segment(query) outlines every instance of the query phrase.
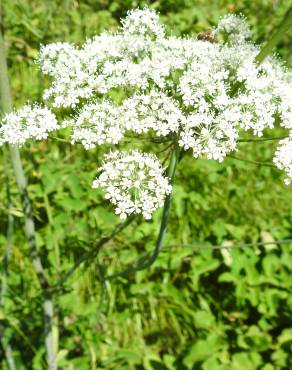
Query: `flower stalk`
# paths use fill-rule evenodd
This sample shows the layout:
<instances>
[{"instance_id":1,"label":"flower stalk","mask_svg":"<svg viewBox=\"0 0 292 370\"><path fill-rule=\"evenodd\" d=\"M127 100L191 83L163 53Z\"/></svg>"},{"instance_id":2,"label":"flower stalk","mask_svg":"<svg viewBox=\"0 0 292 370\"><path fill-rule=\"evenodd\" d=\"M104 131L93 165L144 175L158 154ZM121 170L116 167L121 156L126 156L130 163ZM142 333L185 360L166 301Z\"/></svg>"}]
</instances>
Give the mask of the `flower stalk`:
<instances>
[{"instance_id":1,"label":"flower stalk","mask_svg":"<svg viewBox=\"0 0 292 370\"><path fill-rule=\"evenodd\" d=\"M151 266L155 262L158 257L163 246L164 237L167 229L169 219L173 189L171 193L166 196L164 203L162 216L159 233L157 239L155 248L151 256L147 259L141 259L135 266L130 266L124 270L108 276L104 276L103 279L107 280L111 280L119 277L123 277L127 276L132 273L145 269ZM169 179L171 186L174 182L177 165L180 159L180 153L181 151L176 144L171 154L171 155L167 171L167 175Z\"/></svg>"},{"instance_id":2,"label":"flower stalk","mask_svg":"<svg viewBox=\"0 0 292 370\"><path fill-rule=\"evenodd\" d=\"M256 60L258 64L261 64L267 56L271 54L274 48L279 42L283 36L292 26L292 7L290 7L276 30L261 50L259 54L257 55Z\"/></svg>"}]
</instances>

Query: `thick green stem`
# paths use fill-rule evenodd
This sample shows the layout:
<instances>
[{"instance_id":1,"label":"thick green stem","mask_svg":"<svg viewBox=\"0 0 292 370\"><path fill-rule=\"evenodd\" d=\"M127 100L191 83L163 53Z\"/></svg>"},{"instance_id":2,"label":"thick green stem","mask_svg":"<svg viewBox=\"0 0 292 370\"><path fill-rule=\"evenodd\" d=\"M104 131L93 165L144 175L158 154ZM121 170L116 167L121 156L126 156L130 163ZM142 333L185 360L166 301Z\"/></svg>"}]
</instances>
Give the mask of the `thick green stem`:
<instances>
[{"instance_id":1,"label":"thick green stem","mask_svg":"<svg viewBox=\"0 0 292 370\"><path fill-rule=\"evenodd\" d=\"M157 240L155 249L152 255L149 260L140 266L141 270L148 267L155 261L158 256L163 245L163 242L167 227L169 219L170 210L172 195L172 191L168 196L167 194L164 204L162 217L160 229ZM176 171L177 164L179 159L179 150L180 149L176 148L172 151L170 161L167 172L167 175L170 181L170 184L173 185Z\"/></svg>"},{"instance_id":2,"label":"thick green stem","mask_svg":"<svg viewBox=\"0 0 292 370\"><path fill-rule=\"evenodd\" d=\"M276 30L257 56L255 60L259 63L258 64L262 63L267 56L272 53L274 47L278 44L280 40L283 36L292 26L292 8L289 8L285 16L280 24L277 28L277 30Z\"/></svg>"},{"instance_id":3,"label":"thick green stem","mask_svg":"<svg viewBox=\"0 0 292 370\"><path fill-rule=\"evenodd\" d=\"M13 145L9 146L10 155L14 170L16 180L21 197L24 214L24 219L25 223L24 227L30 250L33 265L43 292L44 298L45 333L45 340L48 366L50 370L54 370L57 369L56 360L56 354L54 350L52 331L53 325L53 308L52 297L47 291L49 285L44 270L43 266L36 247L35 228L31 204L27 190L27 181L23 169L18 148ZM10 91L10 87L5 52L4 41L1 31L0 34L0 105L2 113L6 113L12 111L12 96Z\"/></svg>"}]
</instances>

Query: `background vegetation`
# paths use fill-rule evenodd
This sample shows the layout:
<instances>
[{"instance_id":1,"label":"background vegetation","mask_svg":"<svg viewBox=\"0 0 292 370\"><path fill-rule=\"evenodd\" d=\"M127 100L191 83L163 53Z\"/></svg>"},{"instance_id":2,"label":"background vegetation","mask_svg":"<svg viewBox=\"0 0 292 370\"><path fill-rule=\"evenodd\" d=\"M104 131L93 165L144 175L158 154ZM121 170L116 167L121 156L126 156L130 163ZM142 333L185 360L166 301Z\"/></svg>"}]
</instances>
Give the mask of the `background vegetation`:
<instances>
[{"instance_id":1,"label":"background vegetation","mask_svg":"<svg viewBox=\"0 0 292 370\"><path fill-rule=\"evenodd\" d=\"M283 184L281 173L275 169L229 158L222 164L208 160L196 160L186 155L178 168L171 217L164 250L151 269L101 284L100 269L108 274L118 271L153 247L158 229L161 213L157 212L152 221L134 223L105 247L93 261L77 270L55 297L57 312L55 335L59 337L58 365L60 369L177 370L255 370L292 369L292 319L292 243L254 247L222 249L200 248L201 245L233 245L292 238L292 190ZM160 1L106 0L5 0L3 5L4 25L11 83L16 108L28 100L40 100L45 84L34 61L41 43L68 41L79 43L105 29L115 29L121 17L131 8L150 4L161 13L163 20L175 35L192 34L208 30L227 12L242 12L248 19L258 43L266 40L287 9L289 1L265 0L240 0L235 2L224 0L164 0ZM110 232L119 221L98 191L89 188L104 148L90 151L61 142L49 141L25 146L22 150L23 163L29 180L29 193L33 203L39 252L51 282L56 282L61 275L70 269L76 260L91 248L97 238ZM6 157L1 152L0 175L0 253L4 264L8 214L14 216L14 231L5 304L0 311L0 330L5 329L5 342L10 341L17 369L45 369L43 322L40 290L31 261L23 231L23 213L12 169ZM237 156L270 163L276 144L272 142L243 143ZM292 66L291 32L282 38L277 52ZM7 182L10 186L12 207L8 213ZM3 369L8 369L2 348L0 355Z\"/></svg>"}]
</instances>

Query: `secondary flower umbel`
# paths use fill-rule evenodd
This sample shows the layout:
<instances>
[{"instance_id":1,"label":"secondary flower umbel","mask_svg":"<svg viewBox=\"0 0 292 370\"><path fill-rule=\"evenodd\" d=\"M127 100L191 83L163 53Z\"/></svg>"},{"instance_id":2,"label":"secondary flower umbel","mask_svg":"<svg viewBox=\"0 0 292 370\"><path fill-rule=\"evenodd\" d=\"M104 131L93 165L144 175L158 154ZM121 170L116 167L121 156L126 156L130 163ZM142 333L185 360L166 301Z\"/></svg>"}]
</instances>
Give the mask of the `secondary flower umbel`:
<instances>
[{"instance_id":1,"label":"secondary flower umbel","mask_svg":"<svg viewBox=\"0 0 292 370\"><path fill-rule=\"evenodd\" d=\"M119 215L123 219L132 214L142 214L146 219L150 219L154 211L163 205L164 200L167 194L170 194L171 188L168 178L163 175L163 169L157 158L153 155L140 152L136 150L133 150L128 153L124 154L118 151L105 155L105 160L102 165L98 170L100 173L93 183L93 188L101 187L105 192L105 198L110 200L115 206L115 213Z\"/></svg>"},{"instance_id":2,"label":"secondary flower umbel","mask_svg":"<svg viewBox=\"0 0 292 370\"><path fill-rule=\"evenodd\" d=\"M278 147L275 155L274 162L278 168L283 169L286 173L287 177L284 181L288 186L292 181L292 137L290 137L283 140L281 140Z\"/></svg>"},{"instance_id":3,"label":"secondary flower umbel","mask_svg":"<svg viewBox=\"0 0 292 370\"><path fill-rule=\"evenodd\" d=\"M26 105L16 112L12 112L5 115L2 121L2 125L0 128L0 145L7 143L18 145L20 146L24 144L26 140L32 138L38 140L47 139L49 132L59 129L59 127L55 116L48 108L35 105L33 106Z\"/></svg>"},{"instance_id":4,"label":"secondary flower umbel","mask_svg":"<svg viewBox=\"0 0 292 370\"><path fill-rule=\"evenodd\" d=\"M105 100L98 103L90 103L83 106L80 112L76 115L73 127L73 132L71 138L73 143L80 141L86 149L93 148L98 144L99 145L106 143L111 144L117 144L122 138L126 127L121 110L108 100Z\"/></svg>"}]
</instances>

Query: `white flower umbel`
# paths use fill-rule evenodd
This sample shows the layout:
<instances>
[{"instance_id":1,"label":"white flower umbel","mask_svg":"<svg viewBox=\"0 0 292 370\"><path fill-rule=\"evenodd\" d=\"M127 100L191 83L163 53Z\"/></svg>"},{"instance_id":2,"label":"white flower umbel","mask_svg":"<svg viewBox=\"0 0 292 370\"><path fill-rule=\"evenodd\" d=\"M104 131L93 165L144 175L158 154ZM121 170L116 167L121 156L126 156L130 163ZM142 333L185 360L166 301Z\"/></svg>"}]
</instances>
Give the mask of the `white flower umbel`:
<instances>
[{"instance_id":1,"label":"white flower umbel","mask_svg":"<svg viewBox=\"0 0 292 370\"><path fill-rule=\"evenodd\" d=\"M154 211L158 208L162 206L165 198L171 191L171 186L168 178L163 175L164 171L156 156L135 150L125 154L121 152L117 151L106 155L103 164L98 170L100 174L93 182L92 187L95 188L101 187L105 192L105 198L115 205L115 213L119 215L122 220L132 214L142 214L145 219L150 219Z\"/></svg>"},{"instance_id":2,"label":"white flower umbel","mask_svg":"<svg viewBox=\"0 0 292 370\"><path fill-rule=\"evenodd\" d=\"M133 35L142 35L146 37L162 38L165 34L164 26L160 24L159 16L154 10L146 9L140 9L132 10L127 13L127 17L123 20L122 19L122 24L124 32Z\"/></svg>"},{"instance_id":3,"label":"white flower umbel","mask_svg":"<svg viewBox=\"0 0 292 370\"><path fill-rule=\"evenodd\" d=\"M219 33L226 37L226 41L232 44L242 44L252 37L252 35L244 17L232 14L228 14L221 19L213 33L216 37Z\"/></svg>"},{"instance_id":4,"label":"white flower umbel","mask_svg":"<svg viewBox=\"0 0 292 370\"><path fill-rule=\"evenodd\" d=\"M198 45L200 52L196 55L186 71L182 75L180 79L178 88L181 95L183 104L190 113L186 117L181 126L179 145L183 147L185 150L192 149L194 157L202 156L220 161L231 151L236 149L236 143L238 136L238 126L241 115L240 108L235 104L234 99L229 93L230 89L228 82L229 70L225 64L225 55L222 51L219 45L214 46L210 43L198 41Z\"/></svg>"},{"instance_id":5,"label":"white flower umbel","mask_svg":"<svg viewBox=\"0 0 292 370\"><path fill-rule=\"evenodd\" d=\"M41 140L47 138L49 132L56 130L59 128L55 115L47 108L35 105L33 106L26 105L20 109L20 110L6 114L2 120L0 130L0 145L5 143L14 144L20 146L24 144L26 140L31 139Z\"/></svg>"},{"instance_id":6,"label":"white flower umbel","mask_svg":"<svg viewBox=\"0 0 292 370\"><path fill-rule=\"evenodd\" d=\"M155 11L148 9L137 9L129 12L115 33L105 32L88 40L81 46L65 43L58 43L42 47L39 60L43 72L49 75L52 81L51 85L45 92L44 97L53 103L53 107L74 108L76 120L65 121L73 126L72 142L81 141L87 149L103 143L117 144L126 130L141 134L148 132L161 136L169 135L179 141L179 145L186 150L191 149L194 156L215 159L221 162L228 153L236 149L237 140L240 132L245 131L258 136L263 136L266 129L271 129L276 125L288 130L292 130L292 104L291 73L274 57L267 58L260 64L256 62L259 48L250 41L251 33L244 17L233 15L224 16L212 33L214 37L207 40L200 40L196 37L182 37L168 36ZM111 103L94 103L98 100L106 102L117 96L119 106L115 106Z\"/></svg>"},{"instance_id":7,"label":"white flower umbel","mask_svg":"<svg viewBox=\"0 0 292 370\"><path fill-rule=\"evenodd\" d=\"M130 129L139 134L149 132L147 131L152 130L159 136L165 136L172 132L177 132L181 124L184 120L184 117L176 101L161 92L151 91L146 94L136 94L132 97L124 101L123 105L123 109L128 117L127 120L127 128Z\"/></svg>"},{"instance_id":8,"label":"white flower umbel","mask_svg":"<svg viewBox=\"0 0 292 370\"><path fill-rule=\"evenodd\" d=\"M287 176L284 181L287 185L291 184L292 180L292 136L290 136L290 137L280 141L277 149L275 154L274 161L275 165L280 169L285 171Z\"/></svg>"},{"instance_id":9,"label":"white flower umbel","mask_svg":"<svg viewBox=\"0 0 292 370\"><path fill-rule=\"evenodd\" d=\"M72 44L64 42L59 42L46 45L42 45L39 52L38 61L41 67L42 72L47 75L54 77L58 75L60 67L64 66L66 59L67 61L71 59L75 56L76 50Z\"/></svg>"},{"instance_id":10,"label":"white flower umbel","mask_svg":"<svg viewBox=\"0 0 292 370\"><path fill-rule=\"evenodd\" d=\"M252 48L250 56L245 55L241 52L243 59L241 60L236 72L237 81L242 84L242 90L238 96L234 98L234 102L240 109L242 114L239 123L241 128L245 130L252 130L254 135L263 136L265 128L273 128L275 124L275 117L280 116L279 124L285 128L291 128L292 109L291 100L292 92L291 83L287 82L288 76L285 70L277 60L268 57L260 66L255 63Z\"/></svg>"},{"instance_id":11,"label":"white flower umbel","mask_svg":"<svg viewBox=\"0 0 292 370\"><path fill-rule=\"evenodd\" d=\"M233 112L227 111L218 116L210 111L206 111L201 113L194 113L188 116L183 130L180 135L179 143L185 150L192 149L194 157L206 157L209 159L213 159L222 162L225 156L230 152L236 149L236 144L238 136L238 131L230 117L232 117ZM235 116L238 114L235 110Z\"/></svg>"},{"instance_id":12,"label":"white flower umbel","mask_svg":"<svg viewBox=\"0 0 292 370\"><path fill-rule=\"evenodd\" d=\"M93 148L97 145L106 144L117 144L122 138L124 134L125 128L124 116L119 108L113 105L113 103L107 100L101 102L84 105L78 115L70 123L73 131L71 137L72 143L79 142L87 149Z\"/></svg>"},{"instance_id":13,"label":"white flower umbel","mask_svg":"<svg viewBox=\"0 0 292 370\"><path fill-rule=\"evenodd\" d=\"M92 94L92 89L89 85L90 75L87 66L87 61L84 54L80 49L68 43L63 43L57 42L59 43L42 46L40 52L38 60L43 73L52 77L52 84L49 88L45 90L44 95L45 100L53 99L53 106L57 108L62 107L75 107L79 102L81 98L89 98Z\"/></svg>"}]
</instances>

